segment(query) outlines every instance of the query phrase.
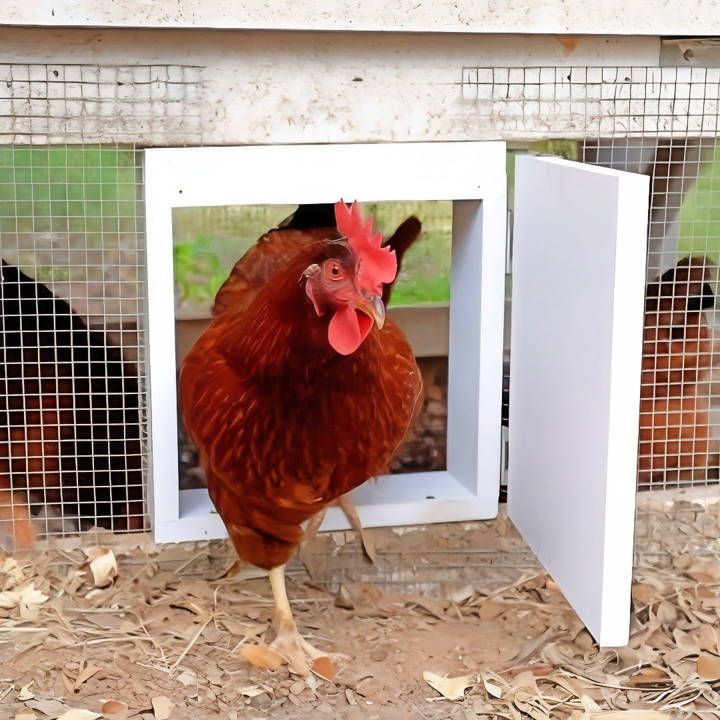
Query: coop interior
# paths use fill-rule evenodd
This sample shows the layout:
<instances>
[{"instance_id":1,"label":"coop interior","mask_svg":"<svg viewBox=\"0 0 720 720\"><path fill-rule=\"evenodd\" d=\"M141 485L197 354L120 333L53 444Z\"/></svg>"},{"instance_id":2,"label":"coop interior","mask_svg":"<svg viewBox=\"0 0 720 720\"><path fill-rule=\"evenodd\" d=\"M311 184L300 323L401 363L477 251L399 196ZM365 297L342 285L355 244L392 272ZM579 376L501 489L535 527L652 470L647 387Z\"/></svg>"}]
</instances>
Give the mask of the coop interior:
<instances>
[{"instance_id":1,"label":"coop interior","mask_svg":"<svg viewBox=\"0 0 720 720\"><path fill-rule=\"evenodd\" d=\"M548 65L528 67L458 64L452 87L474 139L507 140L508 200L512 212L515 156L522 152L546 154L649 176L651 186L639 422L633 644L617 654L598 649L506 517L507 477L503 469L498 520L371 530L362 545L354 533L323 533L303 547L289 570L302 626L312 636L351 656L342 669L298 679L282 667L271 675L242 656L242 647L261 640L271 621L264 575L251 567L227 575L234 556L225 541L153 545L149 499L152 464L147 355L147 281L143 149L167 145L240 144L249 138L206 114L206 103L217 98L209 38L197 64L69 61L25 61L0 64L0 336L0 534L7 554L0 554L0 701L16 714L25 706L50 719L75 706L112 717L183 717L202 708L218 717L491 717L515 707L512 717L566 717L574 710L678 707L685 702L708 703L717 675L692 676L698 635L717 623L717 485L720 480L720 151L717 138L720 70L710 67ZM412 341L426 385L426 399L420 418L392 462L391 473L442 470L446 467L451 202L366 203L386 238L410 214L422 222L422 237L408 254L388 310ZM294 205L175 208L173 219L176 354L177 366L210 322L214 295L243 251L296 210ZM179 490L205 487L197 450L178 421ZM498 420L505 429L513 413L509 403L511 273L507 274L503 400ZM451 691L422 677L425 671L466 679L467 703L447 705ZM679 642L667 624L680 617L688 653L665 657ZM698 652L719 663L717 641L704 639ZM560 699L552 703L536 688L541 675ZM115 35L113 58L128 47ZM107 711L114 701L125 715ZM177 714L161 714L166 701Z\"/></svg>"}]
</instances>

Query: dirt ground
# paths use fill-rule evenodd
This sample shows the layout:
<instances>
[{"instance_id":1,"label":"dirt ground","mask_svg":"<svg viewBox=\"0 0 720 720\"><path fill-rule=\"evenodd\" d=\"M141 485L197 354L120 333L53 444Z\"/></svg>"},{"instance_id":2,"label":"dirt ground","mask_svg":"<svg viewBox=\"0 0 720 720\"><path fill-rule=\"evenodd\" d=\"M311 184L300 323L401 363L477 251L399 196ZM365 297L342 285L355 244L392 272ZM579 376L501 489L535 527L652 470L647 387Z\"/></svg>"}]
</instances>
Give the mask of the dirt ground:
<instances>
[{"instance_id":1,"label":"dirt ground","mask_svg":"<svg viewBox=\"0 0 720 720\"><path fill-rule=\"evenodd\" d=\"M106 532L60 541L32 555L0 555L0 717L20 720L161 719L267 719L334 718L354 720L509 718L615 720L621 710L626 720L677 717L718 718L720 689L718 505L688 500L673 504L659 500L646 506L638 517L638 534L648 551L634 575L632 643L620 650L599 649L503 515L497 521L370 531L378 561L376 566L364 558L353 533L327 533L309 544L289 570L288 588L301 632L315 645L341 657L304 679L289 672L285 664L272 671L253 666L242 656L245 648L270 642L272 605L267 579L252 567L230 578L221 578L233 557L222 541L157 547L145 536L113 536Z\"/></svg>"}]
</instances>

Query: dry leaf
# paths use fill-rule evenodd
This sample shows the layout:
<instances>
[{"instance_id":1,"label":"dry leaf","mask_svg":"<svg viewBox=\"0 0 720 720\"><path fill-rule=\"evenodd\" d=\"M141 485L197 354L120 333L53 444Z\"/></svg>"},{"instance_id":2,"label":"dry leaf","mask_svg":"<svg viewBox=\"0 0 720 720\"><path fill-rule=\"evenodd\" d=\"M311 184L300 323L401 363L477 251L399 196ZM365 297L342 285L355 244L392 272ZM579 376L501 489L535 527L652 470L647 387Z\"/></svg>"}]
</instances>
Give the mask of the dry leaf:
<instances>
[{"instance_id":1,"label":"dry leaf","mask_svg":"<svg viewBox=\"0 0 720 720\"><path fill-rule=\"evenodd\" d=\"M184 670L177 678L178 682L179 682L185 686L188 686L197 683L197 674L190 670Z\"/></svg>"},{"instance_id":2,"label":"dry leaf","mask_svg":"<svg viewBox=\"0 0 720 720\"><path fill-rule=\"evenodd\" d=\"M264 623L242 622L230 617L223 617L218 621L224 626L228 632L240 636L246 640L253 637L257 637L267 630L269 623Z\"/></svg>"},{"instance_id":3,"label":"dry leaf","mask_svg":"<svg viewBox=\"0 0 720 720\"><path fill-rule=\"evenodd\" d=\"M107 715L123 717L127 714L129 709L128 705L122 702L111 700L104 703L101 709L103 714Z\"/></svg>"},{"instance_id":4,"label":"dry leaf","mask_svg":"<svg viewBox=\"0 0 720 720\"><path fill-rule=\"evenodd\" d=\"M576 698L582 697L582 690L574 679L560 675L552 675L549 679L570 693Z\"/></svg>"},{"instance_id":5,"label":"dry leaf","mask_svg":"<svg viewBox=\"0 0 720 720\"><path fill-rule=\"evenodd\" d=\"M113 551L105 547L98 547L91 550L88 555L89 566L93 576L93 584L97 587L104 587L110 584L117 575L118 571L117 562Z\"/></svg>"},{"instance_id":6,"label":"dry leaf","mask_svg":"<svg viewBox=\"0 0 720 720\"><path fill-rule=\"evenodd\" d=\"M33 692L29 689L34 681L31 682L21 687L17 694L16 699L20 701L24 701L29 700L34 698Z\"/></svg>"},{"instance_id":7,"label":"dry leaf","mask_svg":"<svg viewBox=\"0 0 720 720\"><path fill-rule=\"evenodd\" d=\"M688 576L700 583L712 583L716 580L712 575L702 570L690 570L686 572Z\"/></svg>"},{"instance_id":8,"label":"dry leaf","mask_svg":"<svg viewBox=\"0 0 720 720\"><path fill-rule=\"evenodd\" d=\"M591 712L600 711L600 708L594 700L587 695L583 694L580 698L581 703L586 712Z\"/></svg>"},{"instance_id":9,"label":"dry leaf","mask_svg":"<svg viewBox=\"0 0 720 720\"><path fill-rule=\"evenodd\" d=\"M240 652L241 656L253 665L259 668L271 670L277 670L280 666L286 662L281 656L268 648L258 645L245 645Z\"/></svg>"},{"instance_id":10,"label":"dry leaf","mask_svg":"<svg viewBox=\"0 0 720 720\"><path fill-rule=\"evenodd\" d=\"M488 696L493 697L500 700L503 696L503 691L501 687L487 679L487 677L483 676L482 681Z\"/></svg>"},{"instance_id":11,"label":"dry leaf","mask_svg":"<svg viewBox=\"0 0 720 720\"><path fill-rule=\"evenodd\" d=\"M32 710L25 708L19 711L14 717L14 720L36 720L37 716Z\"/></svg>"},{"instance_id":12,"label":"dry leaf","mask_svg":"<svg viewBox=\"0 0 720 720\"><path fill-rule=\"evenodd\" d=\"M73 688L77 692L84 683L102 669L96 666L88 666L81 670L75 680Z\"/></svg>"},{"instance_id":13,"label":"dry leaf","mask_svg":"<svg viewBox=\"0 0 720 720\"><path fill-rule=\"evenodd\" d=\"M240 690L240 693L245 696L251 698L266 693L267 691L266 689L257 685L253 685L247 687Z\"/></svg>"},{"instance_id":14,"label":"dry leaf","mask_svg":"<svg viewBox=\"0 0 720 720\"><path fill-rule=\"evenodd\" d=\"M658 668L652 667L645 667L638 673L630 678L627 684L631 687L653 686L665 683L670 682L670 677L666 672Z\"/></svg>"},{"instance_id":15,"label":"dry leaf","mask_svg":"<svg viewBox=\"0 0 720 720\"><path fill-rule=\"evenodd\" d=\"M31 582L16 590L0 592L0 608L12 609L18 606L21 618L28 620L33 620L37 618L40 605L49 599L48 597L34 587L34 583Z\"/></svg>"},{"instance_id":16,"label":"dry leaf","mask_svg":"<svg viewBox=\"0 0 720 720\"><path fill-rule=\"evenodd\" d=\"M713 653L717 652L718 648L716 631L714 627L708 624L704 624L699 628L691 633L697 640L698 646L701 650L705 650Z\"/></svg>"},{"instance_id":17,"label":"dry leaf","mask_svg":"<svg viewBox=\"0 0 720 720\"><path fill-rule=\"evenodd\" d=\"M632 586L632 596L635 601L646 605L650 605L659 600L659 596L657 590L649 584L639 583Z\"/></svg>"},{"instance_id":18,"label":"dry leaf","mask_svg":"<svg viewBox=\"0 0 720 720\"><path fill-rule=\"evenodd\" d=\"M70 709L57 718L57 720L95 720L102 716L98 713L83 709Z\"/></svg>"},{"instance_id":19,"label":"dry leaf","mask_svg":"<svg viewBox=\"0 0 720 720\"><path fill-rule=\"evenodd\" d=\"M26 702L28 706L41 712L46 715L50 715L56 717L61 713L67 709L67 706L56 700L51 700L30 700Z\"/></svg>"},{"instance_id":20,"label":"dry leaf","mask_svg":"<svg viewBox=\"0 0 720 720\"><path fill-rule=\"evenodd\" d=\"M311 667L312 672L327 680L332 680L338 672L339 670L338 666L327 656L323 656L316 658Z\"/></svg>"},{"instance_id":21,"label":"dry leaf","mask_svg":"<svg viewBox=\"0 0 720 720\"><path fill-rule=\"evenodd\" d=\"M169 720L173 706L173 704L167 696L157 696L152 699L152 707L156 720Z\"/></svg>"},{"instance_id":22,"label":"dry leaf","mask_svg":"<svg viewBox=\"0 0 720 720\"><path fill-rule=\"evenodd\" d=\"M466 690L474 684L474 675L459 676L454 678L449 678L440 676L428 671L423 671L423 678L427 683L441 694L445 698L451 700L458 700L463 698Z\"/></svg>"},{"instance_id":23,"label":"dry leaf","mask_svg":"<svg viewBox=\"0 0 720 720\"><path fill-rule=\"evenodd\" d=\"M697 662L697 671L700 678L706 680L715 680L720 679L720 658L715 656L707 655L701 655Z\"/></svg>"},{"instance_id":24,"label":"dry leaf","mask_svg":"<svg viewBox=\"0 0 720 720\"><path fill-rule=\"evenodd\" d=\"M622 711L611 711L589 712L589 720L665 720L671 717L669 714L653 710L626 710Z\"/></svg>"},{"instance_id":25,"label":"dry leaf","mask_svg":"<svg viewBox=\"0 0 720 720\"><path fill-rule=\"evenodd\" d=\"M479 616L481 620L491 620L496 618L508 609L507 605L492 600L488 600L482 604L479 610Z\"/></svg>"}]
</instances>

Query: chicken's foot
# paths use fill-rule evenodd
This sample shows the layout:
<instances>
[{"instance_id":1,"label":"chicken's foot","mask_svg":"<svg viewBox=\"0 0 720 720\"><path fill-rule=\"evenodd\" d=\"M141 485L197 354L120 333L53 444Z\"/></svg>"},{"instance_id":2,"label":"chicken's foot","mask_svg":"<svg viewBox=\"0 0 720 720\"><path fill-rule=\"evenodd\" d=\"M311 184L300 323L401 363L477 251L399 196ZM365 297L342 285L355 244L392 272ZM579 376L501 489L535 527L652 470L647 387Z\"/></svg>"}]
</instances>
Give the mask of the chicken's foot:
<instances>
[{"instance_id":1,"label":"chicken's foot","mask_svg":"<svg viewBox=\"0 0 720 720\"><path fill-rule=\"evenodd\" d=\"M342 495L336 500L336 504L342 509L348 520L351 526L359 535L364 552L373 564L377 564L377 559L374 542L371 541L370 537L363 528L357 508L350 500L347 495Z\"/></svg>"},{"instance_id":2,"label":"chicken's foot","mask_svg":"<svg viewBox=\"0 0 720 720\"><path fill-rule=\"evenodd\" d=\"M310 540L315 537L326 516L327 508L323 508L313 516L309 520L303 534L302 541L303 542Z\"/></svg>"},{"instance_id":3,"label":"chicken's foot","mask_svg":"<svg viewBox=\"0 0 720 720\"><path fill-rule=\"evenodd\" d=\"M357 509L346 494L336 499L333 503L342 509L351 526L360 536L361 544L366 555L373 564L377 564L377 558L374 543L371 538L363 528ZM311 518L307 525L303 535L303 542L312 539L316 534L321 526L327 511L326 507Z\"/></svg>"},{"instance_id":4,"label":"chicken's foot","mask_svg":"<svg viewBox=\"0 0 720 720\"><path fill-rule=\"evenodd\" d=\"M269 577L276 607L274 623L277 634L275 640L271 643L270 648L286 660L293 671L303 676L307 676L313 661L320 657L329 656L329 654L316 648L309 643L300 635L294 620L286 590L285 577L285 565L269 570Z\"/></svg>"}]
</instances>

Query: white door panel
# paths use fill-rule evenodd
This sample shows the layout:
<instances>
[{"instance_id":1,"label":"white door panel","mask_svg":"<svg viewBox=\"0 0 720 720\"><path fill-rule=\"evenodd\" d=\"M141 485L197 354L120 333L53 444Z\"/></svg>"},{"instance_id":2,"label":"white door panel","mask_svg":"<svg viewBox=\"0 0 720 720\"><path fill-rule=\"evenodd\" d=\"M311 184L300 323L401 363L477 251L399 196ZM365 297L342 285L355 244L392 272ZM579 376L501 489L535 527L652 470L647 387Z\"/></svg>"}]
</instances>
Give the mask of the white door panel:
<instances>
[{"instance_id":1,"label":"white door panel","mask_svg":"<svg viewBox=\"0 0 720 720\"><path fill-rule=\"evenodd\" d=\"M525 155L516 158L509 439L509 510L511 518L595 638L604 646L623 645L628 640L636 481L638 424L649 181L647 177L558 159Z\"/></svg>"}]
</instances>

